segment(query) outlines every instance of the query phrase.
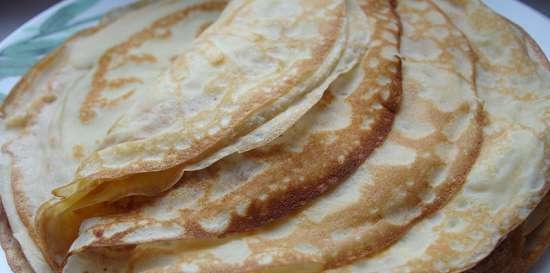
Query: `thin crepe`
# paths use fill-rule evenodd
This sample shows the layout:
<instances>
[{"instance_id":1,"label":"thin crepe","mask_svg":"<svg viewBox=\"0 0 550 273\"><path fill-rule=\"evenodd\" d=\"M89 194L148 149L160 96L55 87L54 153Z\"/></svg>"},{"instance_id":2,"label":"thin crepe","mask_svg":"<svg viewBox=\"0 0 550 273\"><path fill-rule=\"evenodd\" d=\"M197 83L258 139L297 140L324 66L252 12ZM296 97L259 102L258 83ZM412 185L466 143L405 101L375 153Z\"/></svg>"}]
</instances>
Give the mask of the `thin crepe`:
<instances>
[{"instance_id":1,"label":"thin crepe","mask_svg":"<svg viewBox=\"0 0 550 273\"><path fill-rule=\"evenodd\" d=\"M525 220L550 188L548 168L549 151L548 146L548 112L550 108L550 66L547 59L532 39L519 28L492 11L480 1L466 1L436 0L435 2L466 35L477 55L476 78L478 93L485 105L486 123L484 130L484 140L480 154L461 191L442 209L416 226L396 244L383 253L334 272L463 272L474 266L489 254L506 235ZM416 1L418 10L432 5L432 1ZM548 242L541 241L544 248Z\"/></svg>"},{"instance_id":2,"label":"thin crepe","mask_svg":"<svg viewBox=\"0 0 550 273\"><path fill-rule=\"evenodd\" d=\"M34 273L31 267L23 253L19 244L13 236L13 232L10 226L6 215L3 207L0 203L0 242L4 251L4 254L9 265L13 272L18 273Z\"/></svg>"},{"instance_id":3,"label":"thin crepe","mask_svg":"<svg viewBox=\"0 0 550 273\"><path fill-rule=\"evenodd\" d=\"M550 243L550 217L547 212L550 206L550 196L548 193L543 200L524 222L508 235L504 241L500 242L498 247L491 252L491 254L465 273L492 273L496 272L509 273L526 273L542 257ZM30 266L21 250L19 245L13 236L5 215L1 214L5 217L0 217L0 240L10 266L15 273L35 273ZM3 209L0 205L0 213L3 213Z\"/></svg>"},{"instance_id":4,"label":"thin crepe","mask_svg":"<svg viewBox=\"0 0 550 273\"><path fill-rule=\"evenodd\" d=\"M501 265L502 252L510 247L518 250L517 237L528 236L529 243L524 250L531 254L522 260L503 257L510 263L509 272L524 272L548 244L548 220L534 229L541 218L536 216L541 207L543 216L547 213L548 196L543 203L539 201L548 190L547 155L548 106L545 102L547 93L548 62L536 45L522 30L487 10L482 4L463 1L437 1L438 5L453 16L456 25L467 17L473 29L461 27L470 40L478 42L472 44L478 58L482 60L476 64L476 82L488 111L486 115L484 147L474 168L478 173L469 175L466 186L450 204L453 208L445 207L417 225L404 237L394 236L400 241L381 254L373 253L365 259L329 272L442 272L451 271L462 272L476 263L477 267L465 272L495 272ZM239 237L227 238L225 244L215 241L213 246L186 244L183 250L200 257L187 262L172 254L176 244L172 242L162 242L134 247L123 247L88 249L72 257L66 272L79 272L83 270L119 272L129 258L128 254L142 253L134 256L136 268L129 267L129 271L142 269L148 272L197 272L201 263L214 262L230 263L249 254L239 243ZM266 266L266 272L318 272L323 269L318 260L308 264L311 248L307 245L298 245L297 251L305 252L298 264L276 267ZM414 6L422 16L411 15L409 19L422 18L438 20L429 1L408 1L407 5ZM512 234L507 232L523 220L525 216L538 202L539 206ZM507 239L492 253L491 257L477 264L507 234ZM269 254L258 258L259 263L268 263L275 255ZM268 235L285 236L286 229L276 229ZM435 27L426 31L446 36L440 27ZM3 245L9 245L11 249L17 249L16 245L3 240ZM519 63L507 58L506 53L512 54ZM496 267L490 267L493 258L500 264ZM515 68L521 71L519 79L515 77ZM222 264L211 267L225 270ZM483 213L474 215L480 207ZM491 218L496 210L498 218ZM519 229L522 236L515 236ZM174 267L163 268L166 264ZM496 41L488 41L496 36ZM281 249L274 249L274 254Z\"/></svg>"},{"instance_id":5,"label":"thin crepe","mask_svg":"<svg viewBox=\"0 0 550 273\"><path fill-rule=\"evenodd\" d=\"M397 19L377 23L377 18L361 28L374 28L373 37L378 40L372 44L360 63L353 70L342 76L331 85L321 101L294 125L290 130L268 145L243 154L230 156L205 170L186 174L170 192L138 209L109 217L89 219L83 223L78 241L72 245L71 251L78 252L81 248L135 244L161 240L188 240L224 236L233 233L250 230L290 213L337 186L356 170L377 146L382 143L392 126L392 122L398 107L401 93L400 60L394 56L399 36ZM372 3L376 5L368 8L367 17L375 16L380 3Z\"/></svg>"},{"instance_id":6,"label":"thin crepe","mask_svg":"<svg viewBox=\"0 0 550 273\"><path fill-rule=\"evenodd\" d=\"M529 271L545 253L550 243L550 216L548 212L550 209L550 194L546 194L544 198L522 224L509 233L503 241L485 258L474 267L463 273L490 273L494 272L505 273L524 273Z\"/></svg>"},{"instance_id":7,"label":"thin crepe","mask_svg":"<svg viewBox=\"0 0 550 273\"><path fill-rule=\"evenodd\" d=\"M82 220L89 217L117 212L107 202L135 195L153 196L167 190L179 180L184 170L201 169L232 153L246 151L265 144L284 132L318 101L330 83L339 75L351 69L363 54L368 38L368 30L356 26L365 25L366 18L358 9L352 0L328 0L324 1L297 0L293 1L232 1L219 19L193 42L190 48L173 60L169 69L161 74L157 84L148 86L156 92L144 92L141 99L112 126L100 147L80 164L74 182L54 191L62 199L54 199L40 207L36 223L55 267L60 267ZM96 95L91 91L80 110L80 120L85 124L95 116L92 105ZM60 223L68 228L62 231L57 228Z\"/></svg>"},{"instance_id":8,"label":"thin crepe","mask_svg":"<svg viewBox=\"0 0 550 273\"><path fill-rule=\"evenodd\" d=\"M50 266L45 262L40 250L42 246L34 225L35 216L40 205L53 197L50 192L72 178L81 160L97 148L112 124L138 99L139 93L146 91L158 74L169 66L171 59L189 47L193 39L218 17L225 3L217 1L159 1L150 4L142 1L103 20L99 26L78 33L32 68L30 72L22 79L2 104L3 118L0 122L0 135L2 146L1 160L2 200L15 236L36 272L51 272ZM115 98L102 107L103 111L98 112L94 121L88 124L81 123L78 117L81 103L90 90L102 91L105 98ZM98 82L104 82L104 87L97 86ZM125 96L130 91L133 96Z\"/></svg>"},{"instance_id":9,"label":"thin crepe","mask_svg":"<svg viewBox=\"0 0 550 273\"><path fill-rule=\"evenodd\" d=\"M184 268L193 268L193 272L318 272L326 268L334 268L380 251L398 239L418 220L444 205L461 186L477 154L481 138L481 109L476 96L474 85L473 56L464 37L447 21L434 23L427 19L410 28L411 24L405 25L400 53L403 58L403 96L402 107L396 118L392 131L384 143L345 181L329 194L321 197L302 211L251 233L236 235L223 240L175 241L165 238L146 244L139 244L128 251L117 249L118 245L109 246L108 241L103 245L77 253L68 260L65 272L93 271L96 266L105 266L108 272L178 272ZM368 18L375 18L372 47L367 51L368 61L396 62L399 44L386 30L396 30L398 20L389 1L363 1ZM438 32L423 31L435 24L451 35L441 37ZM438 54L427 54L431 48L424 46L431 41L439 49ZM126 225L122 224L104 233L115 233ZM457 45L457 51L449 50L449 45ZM152 235L151 230L145 229L143 234ZM140 234L139 229L132 234Z\"/></svg>"}]
</instances>

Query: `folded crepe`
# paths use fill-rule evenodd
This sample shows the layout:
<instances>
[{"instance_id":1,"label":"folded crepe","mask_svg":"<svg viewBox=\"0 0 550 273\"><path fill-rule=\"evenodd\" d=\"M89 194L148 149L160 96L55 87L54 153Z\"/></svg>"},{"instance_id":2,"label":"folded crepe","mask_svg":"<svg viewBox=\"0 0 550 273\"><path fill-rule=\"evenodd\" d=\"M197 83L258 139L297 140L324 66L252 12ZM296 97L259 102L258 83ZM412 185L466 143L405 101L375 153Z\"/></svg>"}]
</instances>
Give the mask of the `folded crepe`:
<instances>
[{"instance_id":1,"label":"folded crepe","mask_svg":"<svg viewBox=\"0 0 550 273\"><path fill-rule=\"evenodd\" d=\"M324 268L333 268L379 251L396 240L413 225L414 221L441 207L461 185L477 154L481 138L481 108L476 97L473 75L473 55L466 40L449 22L440 25L444 30L455 34L444 37L426 31L433 23L427 20L417 23L415 32L405 27L401 36L403 95L402 105L388 138L353 174L331 193L318 199L298 214L252 233L220 240L204 239L199 242L178 239L185 236L171 236L177 229L164 223L153 228L135 228L136 224L148 222L154 215L135 218L131 214L128 221L109 220L114 223L109 229L85 225L87 232L76 240L73 250L89 246L93 248L71 257L65 269L69 272L83 269L93 272L98 265L110 268L111 272L154 272L161 269L167 272L177 272L182 265L193 264L196 268L195 272L260 272L271 270L278 272L318 272ZM389 2L373 0L364 2L367 16L372 19L374 28L371 45L364 60L366 65L374 59L381 63L397 61L398 40L385 34L388 29L397 29L398 18ZM124 251L117 250L118 269L111 260L104 264L99 263L96 255L102 252L94 242L100 242L99 247L109 249L119 246L119 238L126 239L125 244L140 243L136 248L128 251L127 257L120 257ZM164 202L157 202L147 210L157 212L174 207ZM431 42L440 50L438 54L427 54L424 50ZM152 238L156 232L160 236L148 244L139 241L145 234ZM169 259L169 264L154 265L155 261ZM450 52L451 44L458 47L457 52ZM383 50L396 52L384 56ZM179 213L172 211L155 217ZM381 65L379 74L388 67Z\"/></svg>"},{"instance_id":2,"label":"folded crepe","mask_svg":"<svg viewBox=\"0 0 550 273\"><path fill-rule=\"evenodd\" d=\"M6 181L1 197L9 222L0 221L0 239L15 272L23 272L187 272L504 272L525 273L550 243L548 163L550 67L545 56L527 34L477 1L449 0L370 0L330 1L333 5L317 5L318 1L232 1L219 18L224 2L167 0L158 2L144 1L108 16L98 28L77 35L30 72L4 104L1 139L4 144L2 179ZM268 21L276 25L306 20L306 16L296 15L296 2L308 3L312 17L340 21L342 25L322 23L322 29L342 30L345 42L324 48L303 85L294 85L278 98L267 99L248 115L234 114L246 120L207 136L218 116L207 107L217 92L207 92L187 97L179 90L216 77L202 89L224 92L234 86L260 82L271 66L252 67L265 61L253 50L234 47L233 39L249 39L269 53L282 35ZM94 69L108 62L104 82L118 76L108 87L118 94L130 94L123 98L88 92ZM292 50L313 36L311 26L297 25L288 46ZM108 41L112 44L97 48L84 38L105 39L131 23L134 31ZM195 59L204 57L205 66L239 67L234 73L189 69ZM213 48L231 49L236 58L217 63L218 57L204 41L219 41ZM185 158L162 156L181 140L190 151ZM273 57L293 63L303 55L294 54ZM91 55L71 53L69 47L87 48ZM45 176L60 178L36 187L36 181ZM206 111L198 120L184 118L193 111ZM63 155L67 162L47 162L46 158ZM187 79L197 73L192 83L173 79ZM81 101L93 102L83 111ZM34 221L42 204L37 228ZM166 30L153 29L154 21ZM134 37L147 38L147 42L137 42ZM331 59L335 50L340 50L340 56ZM325 77L313 75L323 69ZM178 129L177 137L166 137ZM156 162L133 168L149 160ZM227 128L232 133L219 136ZM172 166L170 160L183 160Z\"/></svg>"},{"instance_id":3,"label":"folded crepe","mask_svg":"<svg viewBox=\"0 0 550 273\"><path fill-rule=\"evenodd\" d=\"M528 35L478 1L437 0L433 1L465 35L477 56L476 65L476 80L478 94L485 106L485 117L484 138L480 153L462 188L448 204L436 213L420 222L401 240L381 254L334 271L343 272L463 272L474 266L490 253L504 237L523 221L548 192L550 185L548 181L549 158L548 141L548 119L550 80L550 65L538 47ZM435 5L427 1L414 1L420 5L412 5L420 13L426 12L426 7ZM548 238L543 236L533 241L543 245L536 247L544 249L548 246ZM540 226L544 234L548 234L548 225L544 224ZM400 5L407 7L412 6L406 1L401 1ZM548 218L549 213L547 209L542 218ZM520 272L527 272L528 267L520 268ZM542 250L535 251L535 256L539 256ZM411 10L403 8L403 13Z\"/></svg>"},{"instance_id":4,"label":"folded crepe","mask_svg":"<svg viewBox=\"0 0 550 273\"><path fill-rule=\"evenodd\" d=\"M114 122L127 111L128 107L138 100L138 94L147 91L149 85L155 81L159 74L170 65L172 58L189 48L193 39L218 17L225 3L208 1L159 1L152 3L140 2L124 10L117 11L115 16L107 16L98 27L83 31L74 36L32 68L6 99L2 106L4 117L0 123L2 144L2 200L15 236L36 272L51 272L50 266L45 262L40 250L41 244L35 225L35 218L39 207L53 197L51 192L71 179L79 164L85 157L96 149ZM80 108L87 94L93 90L100 103L94 120L88 123L82 123L79 118Z\"/></svg>"},{"instance_id":5,"label":"folded crepe","mask_svg":"<svg viewBox=\"0 0 550 273\"><path fill-rule=\"evenodd\" d=\"M336 77L352 68L364 51L368 37L368 28L356 28L365 24L365 16L354 6L354 2L345 0L305 1L232 1L215 23L191 43L190 47L172 60L170 65L158 77L129 109L112 123L98 148L80 162L72 183L54 191L59 198L42 205L36 219L36 225L47 252L53 255L50 262L60 268L70 244L75 237L82 219L113 212L113 208L104 204L130 196L151 196L165 191L179 180L184 170L201 169L232 153L246 151L265 144L285 131L320 99L327 87ZM83 125L94 121L97 106L102 105L93 87L87 94L80 108L79 119ZM115 84L139 81L129 77ZM61 223L68 228L62 231L56 227Z\"/></svg>"},{"instance_id":6,"label":"folded crepe","mask_svg":"<svg viewBox=\"0 0 550 273\"><path fill-rule=\"evenodd\" d=\"M398 56L399 22L389 9L382 9L381 5L389 3L381 1L364 4L363 8L371 24L360 27L372 26L372 42L362 60L354 69L340 77L331 85L321 101L316 105L290 129L270 144L243 154L234 155L221 160L206 170L188 173L167 194L153 200L136 210L103 218L95 218L85 221L80 229L81 236L72 246L71 252L77 252L81 248L134 244L162 240L194 240L250 230L292 212L304 204L335 187L356 170L377 146L382 143L392 126L392 122L398 107L401 91L401 70ZM390 18L377 19L379 14Z\"/></svg>"},{"instance_id":7,"label":"folded crepe","mask_svg":"<svg viewBox=\"0 0 550 273\"><path fill-rule=\"evenodd\" d=\"M363 54L368 37L368 28L349 30L366 24L364 14L349 1L288 1L284 3L264 1L234 1L226 10L221 19L192 43L190 41L216 18L225 3L208 1L164 1L148 5L140 4L135 11L75 37L41 64L49 69L45 72L39 67L28 75L39 74L40 83L29 77L26 83L47 90L35 97L18 90L6 102L5 111L6 151L10 166L15 208L9 210L20 215L32 238L54 267L60 267L82 219L119 210L103 203L134 195L149 195L161 192L176 182L185 168L201 168L231 153L250 149L281 134L320 99L326 88L338 75L352 68ZM149 147L149 152L140 159L144 165L138 171L135 164L113 167L109 159L120 160L131 153L135 145ZM121 157L100 160L111 169L109 176L101 166L101 177L81 175L83 170L98 157L113 152ZM60 197L43 204L51 190L71 180L77 181L54 192ZM28 109L17 109L12 103L18 100L33 99ZM35 168L18 173L22 165L30 164L34 160L38 160ZM47 180L43 188L30 187L36 179ZM133 29L124 29L131 21L143 19ZM66 161L48 162L45 158L58 156ZM138 128L142 128L140 136L126 132ZM88 50L89 46L100 43L102 47ZM160 139L166 139L161 146L155 145ZM181 144L192 139L194 145ZM126 35L116 36L123 28ZM34 256L38 256L35 247L31 247ZM125 172L139 173L128 177ZM150 114L160 110L164 115ZM37 140L36 135L48 136ZM205 126L191 125L198 122ZM18 88L25 89L24 82ZM140 174L152 169L156 171Z\"/></svg>"}]
</instances>

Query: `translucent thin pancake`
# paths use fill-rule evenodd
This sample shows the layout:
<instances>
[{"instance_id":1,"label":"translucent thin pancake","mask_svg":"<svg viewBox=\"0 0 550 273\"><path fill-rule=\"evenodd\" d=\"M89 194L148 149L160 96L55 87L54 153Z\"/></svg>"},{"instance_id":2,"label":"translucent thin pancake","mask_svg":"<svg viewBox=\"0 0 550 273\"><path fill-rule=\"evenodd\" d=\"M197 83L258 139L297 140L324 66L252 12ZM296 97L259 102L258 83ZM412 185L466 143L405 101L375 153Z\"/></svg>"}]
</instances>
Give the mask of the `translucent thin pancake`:
<instances>
[{"instance_id":1,"label":"translucent thin pancake","mask_svg":"<svg viewBox=\"0 0 550 273\"><path fill-rule=\"evenodd\" d=\"M181 169L200 169L229 154L238 151L242 152L264 144L282 133L318 100L328 85L340 74L350 69L358 60L366 46L368 31L360 29L352 32L348 30L364 22L364 16L350 5L355 2L337 1L314 2L302 0L282 3L257 1L234 1L222 17L205 33L193 43L192 48L174 60L169 70L161 76L157 92L147 93L148 98L133 107L112 127L101 148L84 161L77 172L83 183L75 183L56 191L59 195L66 196L83 189L97 179L111 179L138 172L163 170L182 164L187 164Z\"/></svg>"},{"instance_id":2,"label":"translucent thin pancake","mask_svg":"<svg viewBox=\"0 0 550 273\"><path fill-rule=\"evenodd\" d=\"M56 266L60 266L71 242L76 236L78 226L84 218L116 212L107 202L134 195L156 195L166 190L178 181L183 171L203 168L223 157L236 152L243 152L265 144L285 131L319 100L330 83L339 75L351 69L365 52L369 29L356 27L366 25L366 19L353 0L295 1L233 1L218 20L194 41L189 49L174 59L167 71L163 72L147 93L113 124L99 149L86 158L79 166L74 182L54 191L62 199L55 199L43 205L37 218L38 229L55 261ZM89 103L96 98L92 91L80 110L80 122L87 123L95 117L94 107ZM61 231L57 228L60 223L68 229Z\"/></svg>"},{"instance_id":3,"label":"translucent thin pancake","mask_svg":"<svg viewBox=\"0 0 550 273\"><path fill-rule=\"evenodd\" d=\"M126 112L128 107L139 99L140 93L149 91L148 85L155 81L158 74L169 66L171 59L189 47L193 39L218 17L225 4L221 2L205 1L158 1L147 6L142 3L116 12L116 16L112 15L97 27L79 33L41 61L26 75L10 94L2 106L4 116L0 123L0 141L3 145L0 157L1 162L2 200L15 236L37 272L50 272L50 267L42 260L34 220L38 207L52 197L51 191L71 179L82 159L95 150L107 133L113 122ZM88 92L95 92L100 103L94 120L89 123L81 123L79 116L80 108Z\"/></svg>"},{"instance_id":4,"label":"translucent thin pancake","mask_svg":"<svg viewBox=\"0 0 550 273\"><path fill-rule=\"evenodd\" d=\"M78 34L38 64L27 74L0 108L0 181L5 181L0 191L0 240L12 269L18 273L247 273L409 273L414 272L525 273L550 244L550 148L550 63L532 39L519 27L492 12L479 0L234 0L228 6L224 0L145 0L106 16L99 27ZM220 126L225 117L229 117L227 126Z\"/></svg>"},{"instance_id":5,"label":"translucent thin pancake","mask_svg":"<svg viewBox=\"0 0 550 273\"><path fill-rule=\"evenodd\" d=\"M34 273L30 265L24 255L18 242L13 236L13 231L10 226L6 215L3 207L0 203L0 242L4 251L5 256L8 263L14 272L19 273Z\"/></svg>"},{"instance_id":6,"label":"translucent thin pancake","mask_svg":"<svg viewBox=\"0 0 550 273\"><path fill-rule=\"evenodd\" d=\"M95 218L87 221L82 225L80 238L72 247L73 252L82 247L111 246L161 240L193 239L224 235L248 230L285 215L338 185L361 164L377 146L381 144L390 130L398 106L401 93L401 75L400 60L395 56L399 38L398 23L395 17L378 22L379 2L375 6L365 8L372 23L361 27L373 28L373 42L361 62L353 70L342 76L331 85L321 101L303 117L288 131L269 145L243 154L227 157L206 170L186 174L176 187L166 195L137 210L101 219Z\"/></svg>"},{"instance_id":7,"label":"translucent thin pancake","mask_svg":"<svg viewBox=\"0 0 550 273\"><path fill-rule=\"evenodd\" d=\"M548 212L550 209L550 194L546 194L544 198L523 223L507 235L506 239L500 242L490 255L485 258L474 267L464 272L467 273L490 273L494 272L509 273L521 273L528 272L545 253L547 247L550 243L550 216Z\"/></svg>"},{"instance_id":8,"label":"translucent thin pancake","mask_svg":"<svg viewBox=\"0 0 550 273\"><path fill-rule=\"evenodd\" d=\"M451 1L437 0L436 3L466 35L477 55L476 78L478 93L485 106L487 123L484 129L484 140L480 154L462 189L451 202L432 216L418 224L401 240L381 255L372 257L338 272L460 272L472 267L488 255L507 234L524 220L547 192L550 187L548 181L548 122L550 79L550 67L547 60L530 37L518 28L493 12L479 1ZM430 5L430 1L417 1L419 10Z\"/></svg>"},{"instance_id":9,"label":"translucent thin pancake","mask_svg":"<svg viewBox=\"0 0 550 273\"><path fill-rule=\"evenodd\" d=\"M405 22L401 43L403 90L402 105L388 138L350 177L329 194L321 197L302 211L252 233L238 235L222 240L205 240L197 242L179 241L159 241L135 246L126 252L119 249L115 252L106 245L86 250L71 257L66 267L67 272L85 269L93 272L94 266L108 266L108 272L179 272L188 269L193 272L317 272L327 268L334 268L380 251L395 241L419 219L444 205L460 187L477 154L481 138L481 109L475 93L473 77L473 56L464 37L433 7L431 8L442 21L433 22L428 18L416 22L414 30L408 18L402 18ZM368 17L376 22L373 41L381 50L378 61L390 61L398 55L398 43L387 35L387 30L395 30L398 20L389 1L372 0L364 2ZM428 56L424 50L427 43L438 50L438 54ZM441 36L436 32L427 31L432 27L442 28L449 35ZM115 254L116 265L108 260L105 265L99 261ZM105 233L117 232L114 228ZM459 47L449 47L450 43Z\"/></svg>"}]
</instances>

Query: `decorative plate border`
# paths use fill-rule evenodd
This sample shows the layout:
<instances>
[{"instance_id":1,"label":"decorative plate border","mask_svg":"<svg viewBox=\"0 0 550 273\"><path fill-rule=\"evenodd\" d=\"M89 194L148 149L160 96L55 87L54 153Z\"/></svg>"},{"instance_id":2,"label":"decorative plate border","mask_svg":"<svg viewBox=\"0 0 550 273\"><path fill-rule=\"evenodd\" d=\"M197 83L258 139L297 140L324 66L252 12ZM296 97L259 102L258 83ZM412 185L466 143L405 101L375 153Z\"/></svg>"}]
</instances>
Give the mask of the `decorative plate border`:
<instances>
[{"instance_id":1,"label":"decorative plate border","mask_svg":"<svg viewBox=\"0 0 550 273\"><path fill-rule=\"evenodd\" d=\"M20 78L33 65L45 55L61 44L62 42L75 33L80 30L96 25L104 14L118 7L126 5L136 0L66 0L50 8L26 23L10 35L0 43L0 102L7 95Z\"/></svg>"}]
</instances>

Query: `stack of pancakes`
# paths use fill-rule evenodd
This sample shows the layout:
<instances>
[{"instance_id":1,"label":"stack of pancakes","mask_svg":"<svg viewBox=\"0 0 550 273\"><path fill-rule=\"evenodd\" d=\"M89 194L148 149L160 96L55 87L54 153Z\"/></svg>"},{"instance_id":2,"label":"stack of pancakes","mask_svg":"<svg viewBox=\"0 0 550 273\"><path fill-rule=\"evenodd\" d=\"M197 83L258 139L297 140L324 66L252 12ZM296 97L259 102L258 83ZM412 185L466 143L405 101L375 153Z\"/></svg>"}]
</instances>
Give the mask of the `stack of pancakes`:
<instances>
[{"instance_id":1,"label":"stack of pancakes","mask_svg":"<svg viewBox=\"0 0 550 273\"><path fill-rule=\"evenodd\" d=\"M198 0L141 1L107 15L97 27L76 34L32 68L2 104L0 124L2 200L0 238L14 272L101 273L208 273L213 272L248 273L501 272L527 272L550 244L550 181L550 64L540 49L522 29L491 11L479 0Z\"/></svg>"}]
</instances>

